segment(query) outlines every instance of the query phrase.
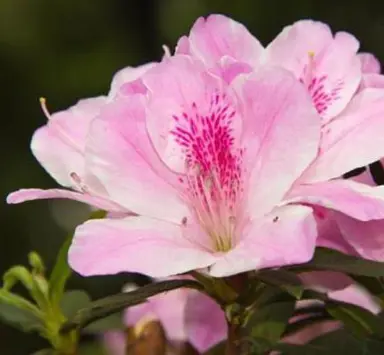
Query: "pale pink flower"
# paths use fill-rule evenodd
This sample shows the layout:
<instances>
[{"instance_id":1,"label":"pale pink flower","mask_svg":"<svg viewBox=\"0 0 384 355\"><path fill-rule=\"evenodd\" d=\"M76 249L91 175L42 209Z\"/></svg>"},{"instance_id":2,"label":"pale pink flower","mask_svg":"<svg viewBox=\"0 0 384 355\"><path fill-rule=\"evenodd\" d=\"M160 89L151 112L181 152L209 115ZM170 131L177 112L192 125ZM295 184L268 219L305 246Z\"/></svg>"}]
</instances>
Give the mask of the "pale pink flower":
<instances>
[{"instance_id":1,"label":"pale pink flower","mask_svg":"<svg viewBox=\"0 0 384 355\"><path fill-rule=\"evenodd\" d=\"M151 297L146 303L127 309L125 316L125 323L130 326L133 326L143 319L150 319L159 320L164 328L168 340L176 344L182 342L188 342L201 353L204 353L212 347L224 340L227 335L227 326L224 313L216 302L206 295L198 291L185 289L179 289Z\"/></svg>"},{"instance_id":2,"label":"pale pink flower","mask_svg":"<svg viewBox=\"0 0 384 355\"><path fill-rule=\"evenodd\" d=\"M358 206L347 190L356 188L369 194L374 191L382 196L383 188L367 189L367 185L374 186L361 178L348 181L334 180L333 185L345 186L346 190L339 189L337 194L330 184L323 190L324 194L320 198L318 194L322 189L321 181L337 178L355 168L372 163L384 157L384 145L380 144L384 127L384 78L380 73L380 64L373 55L366 53L357 53L359 44L355 38L349 34L340 31L333 36L327 25L312 21L300 21L283 30L267 48L265 56L267 61L288 68L306 86L318 111L322 117L322 132L318 156L298 180L295 188L290 191L291 196L300 195L312 196L307 200L309 204L318 203L319 198L324 199L324 205L328 210L318 208L319 234L317 245L331 247L344 252L372 259L383 260L384 256L383 243L384 239L383 222L379 220L367 222L355 217L350 213L332 212L334 201L344 199L347 204ZM366 209L362 203L359 208Z\"/></svg>"},{"instance_id":3,"label":"pale pink flower","mask_svg":"<svg viewBox=\"0 0 384 355\"><path fill-rule=\"evenodd\" d=\"M31 140L31 149L35 157L44 168L59 184L70 189L51 189L47 190L35 189L23 189L10 194L7 199L7 203L20 203L28 200L58 198L67 198L86 203L94 207L108 211L126 214L130 212L110 198L103 185L96 176L89 171L87 165L85 142L92 120L99 115L105 105L117 95L126 95L138 93L145 93L145 89L140 81L140 76L154 64L150 63L137 68L127 67L118 72L113 78L108 96L103 96L81 100L75 105L66 110L55 113L51 115L46 106L45 99L41 99L42 107L48 121L45 125L36 130Z\"/></svg>"},{"instance_id":4,"label":"pale pink flower","mask_svg":"<svg viewBox=\"0 0 384 355\"><path fill-rule=\"evenodd\" d=\"M74 269L84 275L115 273L125 271L139 272L155 277L164 277L204 268L214 276L225 276L257 268L305 262L312 257L316 235L316 224L311 208L303 205L284 205L283 197L315 156L318 148L320 121L304 88L288 73L281 69L265 69L238 83L236 89L210 73L197 61L187 56L179 55L165 60L147 72L142 79L148 90L146 103L136 97L119 98L107 106L100 117L93 121L87 147L91 170L102 182L113 200L140 216L132 219L90 221L77 228L68 259Z\"/></svg>"},{"instance_id":5,"label":"pale pink flower","mask_svg":"<svg viewBox=\"0 0 384 355\"><path fill-rule=\"evenodd\" d=\"M226 339L227 335L227 325L224 313L216 302L206 295L195 290L185 289L178 289L150 297L147 302L127 309L124 316L124 323L130 327L135 327L141 323L153 320L159 321L164 329L167 340L176 348L183 343L188 342L200 353L204 353L217 344ZM110 349L117 349L112 354L118 354L119 349L123 349L124 339L119 334L119 332L108 332L104 340Z\"/></svg>"},{"instance_id":6,"label":"pale pink flower","mask_svg":"<svg viewBox=\"0 0 384 355\"><path fill-rule=\"evenodd\" d=\"M164 277L196 269L205 271L214 276L226 276L250 270L305 262L312 257L317 235L316 219L309 204L333 209L359 220L379 219L384 217L384 191L351 181L333 180L335 167L331 160L324 167L318 184L296 187L298 180L317 156L320 140L320 120L305 87L288 72L278 68L263 67L251 75L241 75L230 83L206 70L206 64L183 54L166 59L141 77L148 93L145 101L129 97L117 99L109 104L98 119L94 120L89 138L88 149L92 172L102 181L113 200L141 216L133 219L89 221L78 228L69 255L70 265L82 275L111 274L126 271L139 272L155 277ZM337 152L338 144L333 144L332 150ZM339 154L345 148L341 144Z\"/></svg>"}]
</instances>

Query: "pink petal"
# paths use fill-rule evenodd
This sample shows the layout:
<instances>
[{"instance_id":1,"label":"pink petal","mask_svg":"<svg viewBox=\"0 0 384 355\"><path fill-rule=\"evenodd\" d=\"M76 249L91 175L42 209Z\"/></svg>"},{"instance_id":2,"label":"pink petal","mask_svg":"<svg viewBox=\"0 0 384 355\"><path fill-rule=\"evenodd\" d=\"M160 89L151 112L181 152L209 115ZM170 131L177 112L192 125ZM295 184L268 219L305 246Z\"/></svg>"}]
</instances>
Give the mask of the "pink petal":
<instances>
[{"instance_id":1,"label":"pink petal","mask_svg":"<svg viewBox=\"0 0 384 355\"><path fill-rule=\"evenodd\" d=\"M149 63L136 67L126 67L118 71L114 76L112 80L110 91L108 95L111 99L120 91L123 95L125 91L126 92L128 87L131 87L132 89L131 93L145 93L145 87L140 86L140 79L143 74L152 67L156 65L156 63Z\"/></svg>"},{"instance_id":2,"label":"pink petal","mask_svg":"<svg viewBox=\"0 0 384 355\"><path fill-rule=\"evenodd\" d=\"M145 217L131 217L126 219L114 220L95 220L87 222L76 229L73 243L69 251L69 263L74 270L85 276L115 274L121 272L136 272L145 274L152 277L166 277L172 275L184 273L192 270L206 267L214 262L215 257L183 237L181 226Z\"/></svg>"},{"instance_id":3,"label":"pink petal","mask_svg":"<svg viewBox=\"0 0 384 355\"><path fill-rule=\"evenodd\" d=\"M228 56L240 62L246 63L256 68L260 61L263 48L259 41L241 24L223 15L209 15L206 19L202 17L197 20L190 31L189 40L189 45L185 45L185 38L177 48L176 53L184 53L188 52L187 47L189 47L189 53L200 59L211 67L217 65L222 57Z\"/></svg>"},{"instance_id":4,"label":"pink petal","mask_svg":"<svg viewBox=\"0 0 384 355\"><path fill-rule=\"evenodd\" d=\"M328 25L320 22L309 20L301 20L289 26L285 27L267 47L265 56L267 63L281 65L285 68L293 72L294 76L299 78L302 74L303 69L307 65L309 52L316 54L323 53L333 40L332 33Z\"/></svg>"},{"instance_id":5,"label":"pink petal","mask_svg":"<svg viewBox=\"0 0 384 355\"><path fill-rule=\"evenodd\" d=\"M232 114L231 133L236 141L234 145L238 144L241 131L242 119L238 110L236 99L234 95L221 79L208 73L199 61L195 60L188 56L178 55L163 62L152 69L142 78L149 91L147 125L149 134L157 152L165 163L174 171L184 173L187 169L185 147L177 140L180 136L178 129L182 129L193 139L202 134L201 130L205 127L202 122L202 118L210 119L211 124L214 120L213 116L221 118ZM226 110L224 115L219 113L221 109ZM194 126L190 128L193 121Z\"/></svg>"},{"instance_id":6,"label":"pink petal","mask_svg":"<svg viewBox=\"0 0 384 355\"><path fill-rule=\"evenodd\" d=\"M350 285L354 282L350 277L344 274L339 272L325 271L313 271L309 272L301 273L299 276L302 281L304 285L313 290L320 292L327 292L339 290L344 289Z\"/></svg>"},{"instance_id":7,"label":"pink petal","mask_svg":"<svg viewBox=\"0 0 384 355\"><path fill-rule=\"evenodd\" d=\"M384 145L377 143L382 141L382 132L384 132L384 90L376 89L366 89L357 94L345 111L337 118L324 127L319 154L317 158L304 174L301 180L307 182L322 181L337 177L357 167L364 166L378 160L384 156Z\"/></svg>"},{"instance_id":8,"label":"pink petal","mask_svg":"<svg viewBox=\"0 0 384 355\"><path fill-rule=\"evenodd\" d=\"M369 53L359 53L358 56L360 60L361 64L361 69L364 74L379 74L381 71L381 65L379 61L373 54Z\"/></svg>"},{"instance_id":9,"label":"pink petal","mask_svg":"<svg viewBox=\"0 0 384 355\"><path fill-rule=\"evenodd\" d=\"M176 290L170 291L154 297L150 301L154 306L159 319L165 330L168 339L175 341L187 341L186 318L187 301L193 291L188 289L178 289Z\"/></svg>"},{"instance_id":10,"label":"pink petal","mask_svg":"<svg viewBox=\"0 0 384 355\"><path fill-rule=\"evenodd\" d=\"M125 355L126 353L125 348L126 350L126 339L127 335L122 331L107 331L102 335L103 339L104 345L106 349L110 355Z\"/></svg>"},{"instance_id":11,"label":"pink petal","mask_svg":"<svg viewBox=\"0 0 384 355\"><path fill-rule=\"evenodd\" d=\"M344 214L362 221L368 221L374 219L379 219L384 218L384 187L372 187L349 180L338 179L326 182L297 186L292 190L287 198L291 202L308 204L318 206L322 206L329 209L341 212Z\"/></svg>"},{"instance_id":12,"label":"pink petal","mask_svg":"<svg viewBox=\"0 0 384 355\"><path fill-rule=\"evenodd\" d=\"M336 250L346 254L352 255L356 255L356 251L352 248L350 244L346 241L341 232L338 224L335 219L336 212L327 210L326 213L326 217L322 219L318 218L318 233L319 233L316 244L317 246L324 247Z\"/></svg>"},{"instance_id":13,"label":"pink petal","mask_svg":"<svg viewBox=\"0 0 384 355\"><path fill-rule=\"evenodd\" d=\"M128 326L135 326L141 320L146 317L156 319L158 319L158 315L157 317L153 304L149 299L148 301L138 305L126 309L124 316L124 323Z\"/></svg>"},{"instance_id":14,"label":"pink petal","mask_svg":"<svg viewBox=\"0 0 384 355\"><path fill-rule=\"evenodd\" d=\"M95 196L84 193L81 193L68 190L60 189L51 189L47 190L37 189L22 189L12 193L7 196L7 203L12 204L16 204L21 203L27 201L43 199L69 199L81 202L92 206L100 209L112 212L121 212L130 213L126 209L113 202L100 197Z\"/></svg>"},{"instance_id":15,"label":"pink petal","mask_svg":"<svg viewBox=\"0 0 384 355\"><path fill-rule=\"evenodd\" d=\"M338 214L336 216L336 220L346 241L352 246L361 257L368 259L379 261L384 261L384 219L374 221L362 222L344 215Z\"/></svg>"},{"instance_id":16,"label":"pink petal","mask_svg":"<svg viewBox=\"0 0 384 355\"><path fill-rule=\"evenodd\" d=\"M360 91L366 88L374 88L383 89L384 87L384 75L371 73L369 73L363 75L362 80L360 84L359 91Z\"/></svg>"},{"instance_id":17,"label":"pink petal","mask_svg":"<svg viewBox=\"0 0 384 355\"><path fill-rule=\"evenodd\" d=\"M349 286L342 290L334 291L329 293L329 297L335 300L345 302L356 305L362 307L375 314L378 314L381 310L380 306L374 298L363 288L355 284Z\"/></svg>"},{"instance_id":18,"label":"pink petal","mask_svg":"<svg viewBox=\"0 0 384 355\"><path fill-rule=\"evenodd\" d=\"M73 171L80 176L84 176L84 151L85 141L91 120L97 115L101 108L105 103L105 97L96 97L82 100L67 110L58 112L51 115L47 124L36 131L32 138L31 145L31 149L37 160L58 183L67 187L73 186L73 181L70 176Z\"/></svg>"},{"instance_id":19,"label":"pink petal","mask_svg":"<svg viewBox=\"0 0 384 355\"><path fill-rule=\"evenodd\" d=\"M286 207L277 208L267 216L258 221L255 221L246 231L244 239L232 250L225 254L211 267L209 272L212 276L219 277L227 276L251 270L295 264L305 263L311 259L314 252L317 233L316 221L311 208L304 206L284 206Z\"/></svg>"},{"instance_id":20,"label":"pink petal","mask_svg":"<svg viewBox=\"0 0 384 355\"><path fill-rule=\"evenodd\" d=\"M93 122L87 148L88 165L93 174L98 177L106 188L110 198L129 209L139 214L179 222L190 213L172 184L176 181L177 177L169 171L161 161L154 150L148 136L145 121L144 108L138 95L134 97L120 97L108 105L103 111L100 117ZM167 208L163 208L166 200Z\"/></svg>"},{"instance_id":21,"label":"pink petal","mask_svg":"<svg viewBox=\"0 0 384 355\"><path fill-rule=\"evenodd\" d=\"M215 301L203 293L192 291L189 295L185 309L186 315L186 330L188 335L189 341L199 353L204 353L217 344L226 339L227 335L227 324L223 310L220 307Z\"/></svg>"},{"instance_id":22,"label":"pink petal","mask_svg":"<svg viewBox=\"0 0 384 355\"><path fill-rule=\"evenodd\" d=\"M316 156L320 137L320 118L315 111L305 90L290 73L278 68L262 69L245 82L243 89L243 93L247 110L244 126L244 137L246 148L244 160L250 174L250 192L249 213L254 217L262 215L270 211L282 198L294 182Z\"/></svg>"},{"instance_id":23,"label":"pink petal","mask_svg":"<svg viewBox=\"0 0 384 355\"><path fill-rule=\"evenodd\" d=\"M285 28L266 49L266 61L271 64L277 64L293 72L296 77L301 79L311 94L315 105L325 121L327 121L341 112L349 102L357 89L361 78L361 64L356 55L359 45L357 39L346 32L339 32L333 37L330 28L322 23L309 20L301 20Z\"/></svg>"}]
</instances>

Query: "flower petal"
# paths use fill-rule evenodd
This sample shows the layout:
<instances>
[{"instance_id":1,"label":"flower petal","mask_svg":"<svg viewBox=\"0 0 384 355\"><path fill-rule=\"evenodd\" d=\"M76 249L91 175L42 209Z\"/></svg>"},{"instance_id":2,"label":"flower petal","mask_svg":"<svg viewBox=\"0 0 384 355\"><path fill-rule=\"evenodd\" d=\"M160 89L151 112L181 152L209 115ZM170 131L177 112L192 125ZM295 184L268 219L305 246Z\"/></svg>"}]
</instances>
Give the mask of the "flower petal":
<instances>
[{"instance_id":1,"label":"flower petal","mask_svg":"<svg viewBox=\"0 0 384 355\"><path fill-rule=\"evenodd\" d=\"M212 276L219 277L227 276L251 270L295 264L305 263L311 259L314 253L317 234L316 220L310 207L302 206L284 206L286 207L277 208L268 216L252 224L246 232L246 237L235 248L224 255L211 267L209 272Z\"/></svg>"},{"instance_id":2,"label":"flower petal","mask_svg":"<svg viewBox=\"0 0 384 355\"><path fill-rule=\"evenodd\" d=\"M373 54L369 53L359 53L358 56L360 60L361 64L361 69L364 74L379 74L381 71L381 65L379 61Z\"/></svg>"},{"instance_id":3,"label":"flower petal","mask_svg":"<svg viewBox=\"0 0 384 355\"><path fill-rule=\"evenodd\" d=\"M342 114L337 118L324 127L319 154L316 159L303 175L302 180L306 182L322 181L337 177L358 167L364 166L378 160L384 156L384 145L377 143L382 141L382 132L384 132L384 90L378 89L365 89L358 94Z\"/></svg>"},{"instance_id":4,"label":"flower petal","mask_svg":"<svg viewBox=\"0 0 384 355\"><path fill-rule=\"evenodd\" d=\"M369 293L369 292L362 287L355 284L350 285L344 289L331 292L328 294L330 298L338 301L345 302L359 306L364 308L372 313L377 314L381 311L381 308L377 302Z\"/></svg>"},{"instance_id":5,"label":"flower petal","mask_svg":"<svg viewBox=\"0 0 384 355\"><path fill-rule=\"evenodd\" d=\"M220 307L214 300L201 292L191 291L189 294L185 308L185 315L186 331L190 342L199 353L206 353L211 348L227 338L227 324L223 310Z\"/></svg>"},{"instance_id":6,"label":"flower petal","mask_svg":"<svg viewBox=\"0 0 384 355\"><path fill-rule=\"evenodd\" d=\"M323 219L318 218L318 233L319 233L316 244L317 246L324 247L336 250L346 254L353 255L357 255L356 251L353 248L344 238L341 232L338 224L335 219L335 215L338 212L330 211L326 211L325 216Z\"/></svg>"},{"instance_id":7,"label":"flower petal","mask_svg":"<svg viewBox=\"0 0 384 355\"><path fill-rule=\"evenodd\" d=\"M179 222L190 213L181 199L176 189L171 185L177 181L177 176L171 173L161 161L155 152L149 139L146 128L144 108L139 95L134 97L120 97L105 107L100 117L93 121L89 137L87 149L87 161L89 169L104 185L111 199L139 214ZM168 208L163 208L165 200Z\"/></svg>"},{"instance_id":8,"label":"flower petal","mask_svg":"<svg viewBox=\"0 0 384 355\"><path fill-rule=\"evenodd\" d=\"M357 89L361 78L361 64L356 54L359 44L355 37L345 32L337 32L334 38L330 29L326 24L309 20L303 20L295 23L291 26L286 27L271 43L266 50L266 61L271 64L277 64L293 72L295 76L303 82L311 94L316 107L326 121L340 113L349 102Z\"/></svg>"},{"instance_id":9,"label":"flower petal","mask_svg":"<svg viewBox=\"0 0 384 355\"><path fill-rule=\"evenodd\" d=\"M108 351L108 354L117 355L125 355L126 353L125 348L126 350L126 337L127 337L124 331L116 330L115 332L114 330L110 330L105 332L102 334L104 346L106 351Z\"/></svg>"},{"instance_id":10,"label":"flower petal","mask_svg":"<svg viewBox=\"0 0 384 355\"><path fill-rule=\"evenodd\" d=\"M115 274L121 272L137 272L153 277L166 277L172 275L184 273L192 270L206 267L214 262L215 257L183 237L181 226L141 216L117 220L93 220L87 222L76 229L74 239L69 252L69 263L74 270L85 276Z\"/></svg>"},{"instance_id":11,"label":"flower petal","mask_svg":"<svg viewBox=\"0 0 384 355\"><path fill-rule=\"evenodd\" d=\"M344 289L354 282L350 277L340 272L326 271L312 271L299 274L300 278L305 285L311 289L316 291L325 293L338 290Z\"/></svg>"},{"instance_id":12,"label":"flower petal","mask_svg":"<svg viewBox=\"0 0 384 355\"><path fill-rule=\"evenodd\" d=\"M245 104L248 108L247 116L244 124L245 156L245 163L250 174L249 212L252 217L260 216L268 212L278 203L294 182L316 156L320 137L320 118L312 106L310 98L305 90L289 72L275 67L261 70L245 82L243 89Z\"/></svg>"},{"instance_id":13,"label":"flower petal","mask_svg":"<svg viewBox=\"0 0 384 355\"><path fill-rule=\"evenodd\" d=\"M303 203L318 206L322 206L329 209L341 212L344 214L362 221L367 221L375 219L380 219L384 218L384 187L371 187L354 181L338 179L326 182L311 184L313 185L303 185L295 187L290 193L286 200L292 203Z\"/></svg>"},{"instance_id":14,"label":"flower petal","mask_svg":"<svg viewBox=\"0 0 384 355\"><path fill-rule=\"evenodd\" d=\"M263 48L259 41L249 32L245 26L223 15L211 15L206 18L200 17L195 23L190 31L189 40L189 46L184 45L185 40L176 48L176 53L187 53L189 48L189 53L203 61L210 67L217 65L222 57L229 56L237 61L249 64L254 68L258 66L262 54Z\"/></svg>"},{"instance_id":15,"label":"flower petal","mask_svg":"<svg viewBox=\"0 0 384 355\"><path fill-rule=\"evenodd\" d=\"M157 152L165 163L174 171L184 173L191 168L187 163L187 150L196 143L200 154L209 156L215 154L208 151L208 147L210 139L214 140L221 131L228 129L229 133L235 142L233 146L239 148L238 144L241 131L242 121L234 94L221 79L212 75L202 66L201 62L184 55L179 55L162 62L143 76L143 80L149 91L149 97L147 111L147 125L149 134ZM205 148L207 151L201 153Z\"/></svg>"},{"instance_id":16,"label":"flower petal","mask_svg":"<svg viewBox=\"0 0 384 355\"><path fill-rule=\"evenodd\" d=\"M360 221L338 213L335 218L337 222L345 240L352 246L361 257L372 260L380 261L384 261L384 219L365 222Z\"/></svg>"},{"instance_id":17,"label":"flower petal","mask_svg":"<svg viewBox=\"0 0 384 355\"><path fill-rule=\"evenodd\" d=\"M173 290L160 295L155 296L150 300L154 305L158 317L166 332L168 339L175 341L184 341L187 339L186 322L185 318L186 314L187 300L192 290L188 289L176 289L178 290Z\"/></svg>"},{"instance_id":18,"label":"flower petal","mask_svg":"<svg viewBox=\"0 0 384 355\"><path fill-rule=\"evenodd\" d=\"M81 193L68 190L60 189L50 189L46 190L38 189L21 189L11 193L7 197L7 203L12 204L16 204L21 203L27 201L45 199L69 199L81 202L106 211L113 212L126 212L127 214L131 214L125 209L117 204L103 198L91 195L85 193Z\"/></svg>"},{"instance_id":19,"label":"flower petal","mask_svg":"<svg viewBox=\"0 0 384 355\"><path fill-rule=\"evenodd\" d=\"M32 138L31 145L31 149L36 158L49 174L61 185L68 187L73 186L73 181L70 174L74 172L83 178L84 174L84 151L85 141L91 120L97 115L101 108L105 103L105 97L98 97L81 100L75 105L67 110L58 112L53 114L46 125L36 130Z\"/></svg>"},{"instance_id":20,"label":"flower petal","mask_svg":"<svg viewBox=\"0 0 384 355\"><path fill-rule=\"evenodd\" d=\"M145 87L140 84L140 79L143 74L148 70L153 67L157 63L149 63L136 67L126 67L118 71L114 76L112 80L110 91L108 95L111 99L119 92L123 94L128 92L127 91L130 87L130 93L145 93Z\"/></svg>"}]
</instances>

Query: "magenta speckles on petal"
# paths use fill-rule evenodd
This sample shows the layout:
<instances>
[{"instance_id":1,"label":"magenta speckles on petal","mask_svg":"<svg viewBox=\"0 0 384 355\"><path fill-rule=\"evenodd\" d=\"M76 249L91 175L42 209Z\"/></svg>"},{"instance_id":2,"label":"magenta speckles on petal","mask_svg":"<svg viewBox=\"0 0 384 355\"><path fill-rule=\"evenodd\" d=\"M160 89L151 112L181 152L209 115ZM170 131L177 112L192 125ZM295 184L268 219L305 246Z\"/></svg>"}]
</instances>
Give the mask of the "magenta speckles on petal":
<instances>
[{"instance_id":1,"label":"magenta speckles on petal","mask_svg":"<svg viewBox=\"0 0 384 355\"><path fill-rule=\"evenodd\" d=\"M327 75L316 75L316 65L314 55L313 53L309 53L309 62L304 68L302 76L299 79L307 88L312 98L314 104L319 114L323 115L331 104L340 98L339 94L342 89L344 84L342 80L339 80L334 86L329 89L328 90L326 86L329 79Z\"/></svg>"},{"instance_id":2,"label":"magenta speckles on petal","mask_svg":"<svg viewBox=\"0 0 384 355\"><path fill-rule=\"evenodd\" d=\"M185 185L191 204L195 206L195 211L199 220L204 220L203 224L209 230L221 230L220 237L228 241L216 245L217 249L224 249L230 248L233 231L233 224L240 197L242 182L242 149L236 146L233 128L233 122L236 112L227 99L226 95L215 93L211 98L207 115L200 114L198 106L193 102L189 111L173 117L176 124L171 133L175 138L176 142L180 145L185 156L185 162L187 170L186 177L179 180Z\"/></svg>"}]
</instances>

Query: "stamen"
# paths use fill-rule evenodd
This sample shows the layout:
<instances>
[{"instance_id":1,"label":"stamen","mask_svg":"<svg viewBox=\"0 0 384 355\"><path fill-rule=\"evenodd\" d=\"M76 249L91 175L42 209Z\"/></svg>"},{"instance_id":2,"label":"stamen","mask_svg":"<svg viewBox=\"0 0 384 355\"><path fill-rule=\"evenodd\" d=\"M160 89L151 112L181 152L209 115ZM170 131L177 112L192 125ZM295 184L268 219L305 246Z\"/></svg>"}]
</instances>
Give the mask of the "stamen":
<instances>
[{"instance_id":1,"label":"stamen","mask_svg":"<svg viewBox=\"0 0 384 355\"><path fill-rule=\"evenodd\" d=\"M51 115L47 107L46 102L46 98L44 97L40 97L39 99L42 110L48 120L52 119L51 118Z\"/></svg>"},{"instance_id":2,"label":"stamen","mask_svg":"<svg viewBox=\"0 0 384 355\"><path fill-rule=\"evenodd\" d=\"M164 56L165 58L169 58L171 57L171 53L169 47L166 45L162 45L162 47L164 51Z\"/></svg>"},{"instance_id":3,"label":"stamen","mask_svg":"<svg viewBox=\"0 0 384 355\"><path fill-rule=\"evenodd\" d=\"M211 238L213 248L217 251L225 252L231 249L236 242L237 223L241 223L242 190L243 186L242 177L243 172L242 161L243 157L242 150L237 148L234 133L234 122L236 113L226 95L216 91L211 97L208 112L201 112L197 104L192 102L190 108L172 116L175 125L171 132L175 140L180 146L185 156L186 175L179 181L185 186L191 209L200 226Z\"/></svg>"},{"instance_id":4,"label":"stamen","mask_svg":"<svg viewBox=\"0 0 384 355\"><path fill-rule=\"evenodd\" d=\"M84 193L89 193L89 189L86 184L85 185L82 179L77 173L73 172L71 172L70 175L71 178L75 184L75 187L79 190Z\"/></svg>"}]
</instances>

